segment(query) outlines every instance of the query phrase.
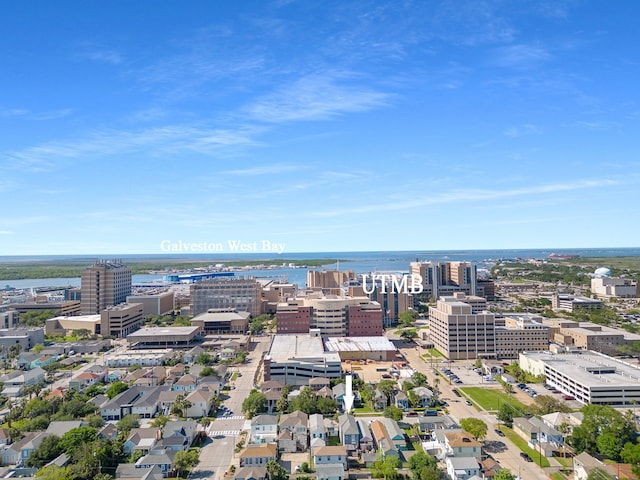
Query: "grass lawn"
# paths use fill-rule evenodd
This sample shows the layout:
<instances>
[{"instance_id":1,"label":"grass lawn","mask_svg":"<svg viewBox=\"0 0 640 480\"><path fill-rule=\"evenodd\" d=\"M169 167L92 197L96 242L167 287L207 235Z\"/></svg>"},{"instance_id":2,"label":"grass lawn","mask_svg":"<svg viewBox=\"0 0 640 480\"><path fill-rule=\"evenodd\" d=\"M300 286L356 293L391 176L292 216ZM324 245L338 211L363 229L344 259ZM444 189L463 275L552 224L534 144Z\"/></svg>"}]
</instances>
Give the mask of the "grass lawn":
<instances>
[{"instance_id":1,"label":"grass lawn","mask_svg":"<svg viewBox=\"0 0 640 480\"><path fill-rule=\"evenodd\" d=\"M538 452L529 447L526 441L519 436L511 429L503 425L500 428L500 429L512 443L513 443L522 451L526 453L530 456L533 461L541 467L546 467L550 466L549 460Z\"/></svg>"},{"instance_id":2,"label":"grass lawn","mask_svg":"<svg viewBox=\"0 0 640 480\"><path fill-rule=\"evenodd\" d=\"M238 372L234 372L231 377L230 380L231 381L235 381L238 376Z\"/></svg>"},{"instance_id":3,"label":"grass lawn","mask_svg":"<svg viewBox=\"0 0 640 480\"><path fill-rule=\"evenodd\" d=\"M341 445L339 436L329 436L328 438L328 442L327 446L339 446Z\"/></svg>"},{"instance_id":4,"label":"grass lawn","mask_svg":"<svg viewBox=\"0 0 640 480\"><path fill-rule=\"evenodd\" d=\"M353 408L352 411L354 414L375 413L377 412L371 407L369 406L362 406L364 407Z\"/></svg>"},{"instance_id":5,"label":"grass lawn","mask_svg":"<svg viewBox=\"0 0 640 480\"><path fill-rule=\"evenodd\" d=\"M570 457L554 457L554 459L564 467L568 467L573 468L573 459Z\"/></svg>"},{"instance_id":6,"label":"grass lawn","mask_svg":"<svg viewBox=\"0 0 640 480\"><path fill-rule=\"evenodd\" d=\"M469 397L470 397L472 401L488 412L497 412L502 404L508 404L521 411L525 411L526 406L513 397L509 396L503 391L499 389L490 389L478 387L458 387L459 390Z\"/></svg>"},{"instance_id":7,"label":"grass lawn","mask_svg":"<svg viewBox=\"0 0 640 480\"><path fill-rule=\"evenodd\" d=\"M554 472L549 476L553 479L551 480L566 480L566 477L562 474L558 472Z\"/></svg>"}]
</instances>

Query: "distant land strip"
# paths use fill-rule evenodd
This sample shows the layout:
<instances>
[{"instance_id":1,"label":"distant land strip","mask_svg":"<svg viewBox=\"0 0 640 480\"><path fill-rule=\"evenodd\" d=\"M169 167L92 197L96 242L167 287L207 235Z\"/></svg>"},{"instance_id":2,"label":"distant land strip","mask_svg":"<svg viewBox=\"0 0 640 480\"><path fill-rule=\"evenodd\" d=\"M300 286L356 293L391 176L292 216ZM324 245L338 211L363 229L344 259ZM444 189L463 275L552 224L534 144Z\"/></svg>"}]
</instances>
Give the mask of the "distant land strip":
<instances>
[{"instance_id":1,"label":"distant land strip","mask_svg":"<svg viewBox=\"0 0 640 480\"><path fill-rule=\"evenodd\" d=\"M205 260L200 259L191 261L180 258L169 259L161 262L150 262L128 258L124 263L131 268L133 274L148 274L154 272L160 273L165 270L179 271L197 268L206 268L212 265L221 264L230 267L239 267L265 265L287 265L291 264L315 268L336 263L338 259L314 259L296 260L280 258L230 261L217 259ZM83 270L94 263L90 260L63 260L59 261L28 261L22 262L0 263L0 280L15 280L49 278L67 278L80 277ZM350 260L339 260L344 263Z\"/></svg>"}]
</instances>

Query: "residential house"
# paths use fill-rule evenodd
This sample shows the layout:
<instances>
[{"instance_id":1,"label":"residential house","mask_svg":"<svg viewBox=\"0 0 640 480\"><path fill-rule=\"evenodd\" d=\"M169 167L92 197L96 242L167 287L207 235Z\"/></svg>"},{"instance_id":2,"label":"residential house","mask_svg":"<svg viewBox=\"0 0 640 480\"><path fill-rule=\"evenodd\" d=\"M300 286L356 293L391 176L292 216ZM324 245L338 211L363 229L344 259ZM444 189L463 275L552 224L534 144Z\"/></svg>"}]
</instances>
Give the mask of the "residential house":
<instances>
[{"instance_id":1,"label":"residential house","mask_svg":"<svg viewBox=\"0 0 640 480\"><path fill-rule=\"evenodd\" d=\"M155 467L159 468L165 478L174 472L174 460L176 452L172 450L166 450L159 452L152 452L140 458L135 464L136 468L145 469L150 469Z\"/></svg>"},{"instance_id":2,"label":"residential house","mask_svg":"<svg viewBox=\"0 0 640 480\"><path fill-rule=\"evenodd\" d=\"M267 480L268 478L267 474L266 467L260 467L253 466L251 467L244 467L237 469L234 476L234 480Z\"/></svg>"},{"instance_id":3,"label":"residential house","mask_svg":"<svg viewBox=\"0 0 640 480\"><path fill-rule=\"evenodd\" d=\"M9 435L8 430L4 428L0 428L0 448L3 446L7 445L10 443L10 439Z\"/></svg>"},{"instance_id":4,"label":"residential house","mask_svg":"<svg viewBox=\"0 0 640 480\"><path fill-rule=\"evenodd\" d=\"M517 417L513 419L513 430L528 443L548 457L550 457L564 444L564 435L554 428L549 426L543 421L536 417L527 418L523 417Z\"/></svg>"},{"instance_id":5,"label":"residential house","mask_svg":"<svg viewBox=\"0 0 640 480\"><path fill-rule=\"evenodd\" d=\"M130 432L123 446L123 450L125 454L130 455L135 451L139 451L146 455L147 455L161 438L161 428L133 428Z\"/></svg>"},{"instance_id":6,"label":"residential house","mask_svg":"<svg viewBox=\"0 0 640 480\"><path fill-rule=\"evenodd\" d=\"M44 383L45 379L45 371L39 367L24 372L20 371L16 371L0 376L0 382L3 386L2 395L11 398L21 397L25 387L33 386Z\"/></svg>"},{"instance_id":7,"label":"residential house","mask_svg":"<svg viewBox=\"0 0 640 480\"><path fill-rule=\"evenodd\" d=\"M46 432L37 432L35 436L25 443L21 445L20 451L20 458L18 462L20 466L24 465L30 454L38 448L42 442L46 437L52 435Z\"/></svg>"},{"instance_id":8,"label":"residential house","mask_svg":"<svg viewBox=\"0 0 640 480\"><path fill-rule=\"evenodd\" d=\"M343 383L337 383L332 389L333 394L333 398L337 401L340 408L340 409L344 409L344 397L346 393L346 385Z\"/></svg>"},{"instance_id":9,"label":"residential house","mask_svg":"<svg viewBox=\"0 0 640 480\"><path fill-rule=\"evenodd\" d=\"M166 387L138 387L134 385L132 388L142 388L146 389L141 397L137 399L131 408L131 412L133 415L137 415L141 418L153 418L159 411L159 400L160 394Z\"/></svg>"},{"instance_id":10,"label":"residential house","mask_svg":"<svg viewBox=\"0 0 640 480\"><path fill-rule=\"evenodd\" d=\"M275 443L265 443L257 445L248 445L240 452L239 457L240 467L255 466L265 466L270 461L276 461L277 457L277 447Z\"/></svg>"},{"instance_id":11,"label":"residential house","mask_svg":"<svg viewBox=\"0 0 640 480\"><path fill-rule=\"evenodd\" d=\"M122 369L112 369L114 370L109 370L105 380L106 382L111 383L118 381L122 381L127 375L127 371Z\"/></svg>"},{"instance_id":12,"label":"residential house","mask_svg":"<svg viewBox=\"0 0 640 480\"><path fill-rule=\"evenodd\" d=\"M446 415L436 415L432 416L418 416L418 422L420 431L425 432L432 432L437 430L448 429L460 429L460 427L450 416Z\"/></svg>"},{"instance_id":13,"label":"residential house","mask_svg":"<svg viewBox=\"0 0 640 480\"><path fill-rule=\"evenodd\" d=\"M281 415L278 424L279 431L288 430L292 432L296 439L298 451L306 451L308 444L308 415L305 413L298 410L291 413Z\"/></svg>"},{"instance_id":14,"label":"residential house","mask_svg":"<svg viewBox=\"0 0 640 480\"><path fill-rule=\"evenodd\" d=\"M340 446L326 446L315 449L313 456L315 468L318 468L318 466L332 464L341 464L346 471L348 469L347 458L347 451L344 445Z\"/></svg>"},{"instance_id":15,"label":"residential house","mask_svg":"<svg viewBox=\"0 0 640 480\"><path fill-rule=\"evenodd\" d=\"M368 421L361 419L357 419L356 423L359 431L359 446L360 450L364 452L372 450L374 448L373 437L369 425Z\"/></svg>"},{"instance_id":16,"label":"residential house","mask_svg":"<svg viewBox=\"0 0 640 480\"><path fill-rule=\"evenodd\" d=\"M263 382L260 386L260 389L263 393L267 390L275 390L279 392L280 392L284 389L285 383L280 381L272 380L271 380Z\"/></svg>"},{"instance_id":17,"label":"residential house","mask_svg":"<svg viewBox=\"0 0 640 480\"><path fill-rule=\"evenodd\" d=\"M210 388L201 384L198 389L188 394L185 400L191 404L184 413L184 416L188 418L201 418L208 415L214 400L218 395L208 389Z\"/></svg>"},{"instance_id":18,"label":"residential house","mask_svg":"<svg viewBox=\"0 0 640 480\"><path fill-rule=\"evenodd\" d=\"M419 400L420 407L427 407L431 405L431 401L433 396L433 391L425 387L416 387L412 390Z\"/></svg>"},{"instance_id":19,"label":"residential house","mask_svg":"<svg viewBox=\"0 0 640 480\"><path fill-rule=\"evenodd\" d=\"M292 453L296 453L298 450L298 446L297 441L295 436L292 431L286 430L281 430L277 436L277 443L279 452Z\"/></svg>"},{"instance_id":20,"label":"residential house","mask_svg":"<svg viewBox=\"0 0 640 480\"><path fill-rule=\"evenodd\" d=\"M442 447L442 451L445 456L481 458L482 454L481 449L481 444L470 434L461 430L440 430L436 432L436 438Z\"/></svg>"},{"instance_id":21,"label":"residential house","mask_svg":"<svg viewBox=\"0 0 640 480\"><path fill-rule=\"evenodd\" d=\"M497 461L490 457L480 462L481 475L484 479L491 480L497 473L502 467Z\"/></svg>"},{"instance_id":22,"label":"residential house","mask_svg":"<svg viewBox=\"0 0 640 480\"><path fill-rule=\"evenodd\" d=\"M45 398L47 400L51 400L55 398L57 398L62 400L65 396L65 392L68 390L64 387L60 386L54 389L47 394Z\"/></svg>"},{"instance_id":23,"label":"residential house","mask_svg":"<svg viewBox=\"0 0 640 480\"><path fill-rule=\"evenodd\" d=\"M104 440L110 440L112 441L116 439L119 434L118 430L115 424L111 423L106 423L98 432L98 437Z\"/></svg>"},{"instance_id":24,"label":"residential house","mask_svg":"<svg viewBox=\"0 0 640 480\"><path fill-rule=\"evenodd\" d=\"M22 452L23 448L30 448L34 439L42 433L40 432L26 432L23 438L13 443L6 448L2 450L2 465L15 465L20 463L23 457ZM33 450L31 449L29 453Z\"/></svg>"},{"instance_id":25,"label":"residential house","mask_svg":"<svg viewBox=\"0 0 640 480\"><path fill-rule=\"evenodd\" d=\"M394 402L395 406L402 409L403 410L408 410L409 408L409 400L407 396L404 392L400 390L394 396Z\"/></svg>"},{"instance_id":26,"label":"residential house","mask_svg":"<svg viewBox=\"0 0 640 480\"><path fill-rule=\"evenodd\" d=\"M614 468L610 465L605 464L587 453L583 452L573 458L574 480L586 480L591 472L596 468L607 472L611 478L617 478L617 473Z\"/></svg>"},{"instance_id":27,"label":"residential house","mask_svg":"<svg viewBox=\"0 0 640 480\"><path fill-rule=\"evenodd\" d=\"M147 396L154 390L157 390L162 387L147 387L133 386L119 394L101 407L100 414L104 420L119 420L128 414L134 413L134 406L144 398L146 400ZM157 406L155 410L157 411Z\"/></svg>"},{"instance_id":28,"label":"residential house","mask_svg":"<svg viewBox=\"0 0 640 480\"><path fill-rule=\"evenodd\" d=\"M249 439L249 443L255 444L274 443L276 442L278 427L278 419L276 415L263 414L255 416L251 420L251 430Z\"/></svg>"},{"instance_id":29,"label":"residential house","mask_svg":"<svg viewBox=\"0 0 640 480\"><path fill-rule=\"evenodd\" d=\"M202 386L206 386L215 396L216 399L219 395L223 384L223 379L219 376L203 376L205 377L200 377L198 381L198 385L196 389Z\"/></svg>"},{"instance_id":30,"label":"residential house","mask_svg":"<svg viewBox=\"0 0 640 480\"><path fill-rule=\"evenodd\" d=\"M102 378L98 374L87 372L83 372L73 377L69 382L69 390L82 391L91 386L100 382Z\"/></svg>"},{"instance_id":31,"label":"residential house","mask_svg":"<svg viewBox=\"0 0 640 480\"><path fill-rule=\"evenodd\" d=\"M319 414L313 414L309 415L308 426L310 439L319 438L326 442L327 438L327 434L326 429L324 423L324 419L323 415Z\"/></svg>"},{"instance_id":32,"label":"residential house","mask_svg":"<svg viewBox=\"0 0 640 480\"><path fill-rule=\"evenodd\" d=\"M72 420L70 421L52 421L48 426L46 431L48 434L55 435L61 437L66 433L73 429L88 425L86 423L80 420Z\"/></svg>"},{"instance_id":33,"label":"residential house","mask_svg":"<svg viewBox=\"0 0 640 480\"><path fill-rule=\"evenodd\" d=\"M582 423L583 417L582 412L572 412L568 413L560 412L554 412L549 414L541 416L541 418L545 424L561 432L565 431L570 432L577 426L578 426Z\"/></svg>"},{"instance_id":34,"label":"residential house","mask_svg":"<svg viewBox=\"0 0 640 480\"><path fill-rule=\"evenodd\" d=\"M159 409L162 414L166 416L170 413L171 408L175 402L176 398L180 395L185 395L181 392L172 390L165 390L163 389L160 393L158 398L159 402Z\"/></svg>"},{"instance_id":35,"label":"residential house","mask_svg":"<svg viewBox=\"0 0 640 480\"><path fill-rule=\"evenodd\" d=\"M347 414L343 414L338 417L339 433L341 444L349 451L353 451L358 449L359 443L359 430L354 416Z\"/></svg>"},{"instance_id":36,"label":"residential house","mask_svg":"<svg viewBox=\"0 0 640 480\"><path fill-rule=\"evenodd\" d=\"M186 374L181 377L172 385L172 389L177 391L186 392L190 392L196 389L196 387L198 384L198 378L194 375L190 374Z\"/></svg>"},{"instance_id":37,"label":"residential house","mask_svg":"<svg viewBox=\"0 0 640 480\"><path fill-rule=\"evenodd\" d=\"M327 417L325 418L324 419L324 423L328 438L329 437L334 437L339 436L339 426L338 422L333 419L334 418Z\"/></svg>"},{"instance_id":38,"label":"residential house","mask_svg":"<svg viewBox=\"0 0 640 480\"><path fill-rule=\"evenodd\" d=\"M135 464L119 464L115 473L115 477L119 479L138 480L162 480L165 478L163 473L159 466L155 465L150 468L137 468Z\"/></svg>"},{"instance_id":39,"label":"residential house","mask_svg":"<svg viewBox=\"0 0 640 480\"><path fill-rule=\"evenodd\" d=\"M313 455L316 449L322 447L326 446L326 441L323 440L319 438L315 438L310 440L310 449L311 455Z\"/></svg>"},{"instance_id":40,"label":"residential house","mask_svg":"<svg viewBox=\"0 0 640 480\"><path fill-rule=\"evenodd\" d=\"M109 402L109 398L106 395L100 394L97 395L89 399L88 402L94 405L99 409L100 409Z\"/></svg>"},{"instance_id":41,"label":"residential house","mask_svg":"<svg viewBox=\"0 0 640 480\"><path fill-rule=\"evenodd\" d=\"M370 427L375 446L377 450L383 457L392 456L399 457L399 452L387 431L383 422L379 420L375 420L371 422Z\"/></svg>"},{"instance_id":42,"label":"residential house","mask_svg":"<svg viewBox=\"0 0 640 480\"><path fill-rule=\"evenodd\" d=\"M316 391L316 395L318 398L322 397L327 398L334 399L334 393L332 389L330 387L326 386Z\"/></svg>"},{"instance_id":43,"label":"residential house","mask_svg":"<svg viewBox=\"0 0 640 480\"><path fill-rule=\"evenodd\" d=\"M316 377L309 379L309 387L313 390L317 392L323 388L330 388L330 381L328 378L322 377Z\"/></svg>"},{"instance_id":44,"label":"residential house","mask_svg":"<svg viewBox=\"0 0 640 480\"><path fill-rule=\"evenodd\" d=\"M451 480L467 480L474 476L480 476L480 467L475 457L447 457L445 461L447 473Z\"/></svg>"},{"instance_id":45,"label":"residential house","mask_svg":"<svg viewBox=\"0 0 640 480\"><path fill-rule=\"evenodd\" d=\"M198 433L198 423L194 420L177 420L167 422L163 428L163 440L174 438L178 439L178 442L173 442L172 450L187 450L194 442Z\"/></svg>"},{"instance_id":46,"label":"residential house","mask_svg":"<svg viewBox=\"0 0 640 480\"><path fill-rule=\"evenodd\" d=\"M188 364L192 364L196 363L197 359L200 354L206 353L204 349L199 346L195 346L189 350L185 353L184 354L182 358L183 362L187 363Z\"/></svg>"},{"instance_id":47,"label":"residential house","mask_svg":"<svg viewBox=\"0 0 640 480\"><path fill-rule=\"evenodd\" d=\"M266 404L267 411L270 415L275 412L277 407L277 403L282 396L282 392L272 389L265 391L264 393L266 400Z\"/></svg>"},{"instance_id":48,"label":"residential house","mask_svg":"<svg viewBox=\"0 0 640 480\"><path fill-rule=\"evenodd\" d=\"M380 420L383 424L390 439L394 445L397 450L407 450L407 445L404 431L401 429L396 421L390 418L381 418Z\"/></svg>"},{"instance_id":49,"label":"residential house","mask_svg":"<svg viewBox=\"0 0 640 480\"><path fill-rule=\"evenodd\" d=\"M133 384L146 373L147 369L140 368L128 373L122 381L128 384Z\"/></svg>"},{"instance_id":50,"label":"residential house","mask_svg":"<svg viewBox=\"0 0 640 480\"><path fill-rule=\"evenodd\" d=\"M345 480L345 472L342 464L322 464L316 466L316 476L317 480Z\"/></svg>"},{"instance_id":51,"label":"residential house","mask_svg":"<svg viewBox=\"0 0 640 480\"><path fill-rule=\"evenodd\" d=\"M379 410L383 410L387 407L388 403L388 400L386 395L379 390L381 389L376 389L374 392L373 405L374 409Z\"/></svg>"},{"instance_id":52,"label":"residential house","mask_svg":"<svg viewBox=\"0 0 640 480\"><path fill-rule=\"evenodd\" d=\"M143 375L134 382L135 385L146 386L158 386L163 384L165 380L166 376L166 371L165 367L159 366L155 366L145 371Z\"/></svg>"}]
</instances>

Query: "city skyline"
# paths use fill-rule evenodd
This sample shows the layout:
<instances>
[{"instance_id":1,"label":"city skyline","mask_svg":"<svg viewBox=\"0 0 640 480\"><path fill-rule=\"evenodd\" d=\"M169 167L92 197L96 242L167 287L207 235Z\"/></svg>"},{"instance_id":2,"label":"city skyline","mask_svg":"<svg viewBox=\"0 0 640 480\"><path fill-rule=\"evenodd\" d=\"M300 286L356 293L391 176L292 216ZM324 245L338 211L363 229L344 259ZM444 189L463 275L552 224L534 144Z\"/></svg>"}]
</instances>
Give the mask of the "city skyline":
<instances>
[{"instance_id":1,"label":"city skyline","mask_svg":"<svg viewBox=\"0 0 640 480\"><path fill-rule=\"evenodd\" d=\"M636 97L639 68L634 49L636 4L630 1L607 5L584 2L325 2L321 4L281 0L270 2L159 4L147 1L101 5L68 1L2 5L3 95L0 99L0 194L4 204L0 222L0 251L4 255L73 254L234 253L232 245L256 245L244 253L331 252L552 248L636 247L638 235L640 162L637 157L640 110ZM222 251L164 250L162 245L221 244Z\"/></svg>"}]
</instances>

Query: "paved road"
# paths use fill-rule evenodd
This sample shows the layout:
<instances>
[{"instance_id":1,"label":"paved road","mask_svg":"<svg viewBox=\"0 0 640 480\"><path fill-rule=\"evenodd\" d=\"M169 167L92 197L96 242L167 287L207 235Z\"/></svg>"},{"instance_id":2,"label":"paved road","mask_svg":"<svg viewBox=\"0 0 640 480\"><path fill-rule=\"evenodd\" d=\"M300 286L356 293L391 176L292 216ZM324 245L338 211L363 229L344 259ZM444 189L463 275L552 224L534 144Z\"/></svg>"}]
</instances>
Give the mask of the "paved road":
<instances>
[{"instance_id":1,"label":"paved road","mask_svg":"<svg viewBox=\"0 0 640 480\"><path fill-rule=\"evenodd\" d=\"M499 437L493 430L498 427L495 416L484 411L478 411L474 406L468 406L461 400L453 394L453 389L444 378L438 377L440 379L439 386L441 393L440 398L449 402L449 413L457 420L464 418L473 417L482 419L488 425L488 433L484 442L486 451L492 455L502 466L509 469L513 474L517 475L523 480L548 480L548 475L534 463L526 462L520 457L520 450L506 438ZM430 362L426 362L419 356L423 351L413 343L395 341L400 351L412 368L427 375L430 385L434 384L435 375ZM485 385L486 388L501 388L500 385ZM460 362L451 362L454 366ZM393 340L393 335L388 336Z\"/></svg>"},{"instance_id":2,"label":"paved road","mask_svg":"<svg viewBox=\"0 0 640 480\"><path fill-rule=\"evenodd\" d=\"M240 440L240 432L244 429L247 422L242 415L241 409L243 400L247 397L254 386L254 377L258 369L263 353L267 351L271 340L271 336L254 337L253 347L248 357L248 362L238 367L231 367L232 371L237 369L240 374L235 381L230 383L233 388L228 393L228 397L223 404L232 412L232 416L218 417L208 426L207 431L209 438L206 445L201 449L199 465L191 472L190 479L200 479L223 480L225 473L233 462L236 455L234 452L236 443Z\"/></svg>"}]
</instances>

